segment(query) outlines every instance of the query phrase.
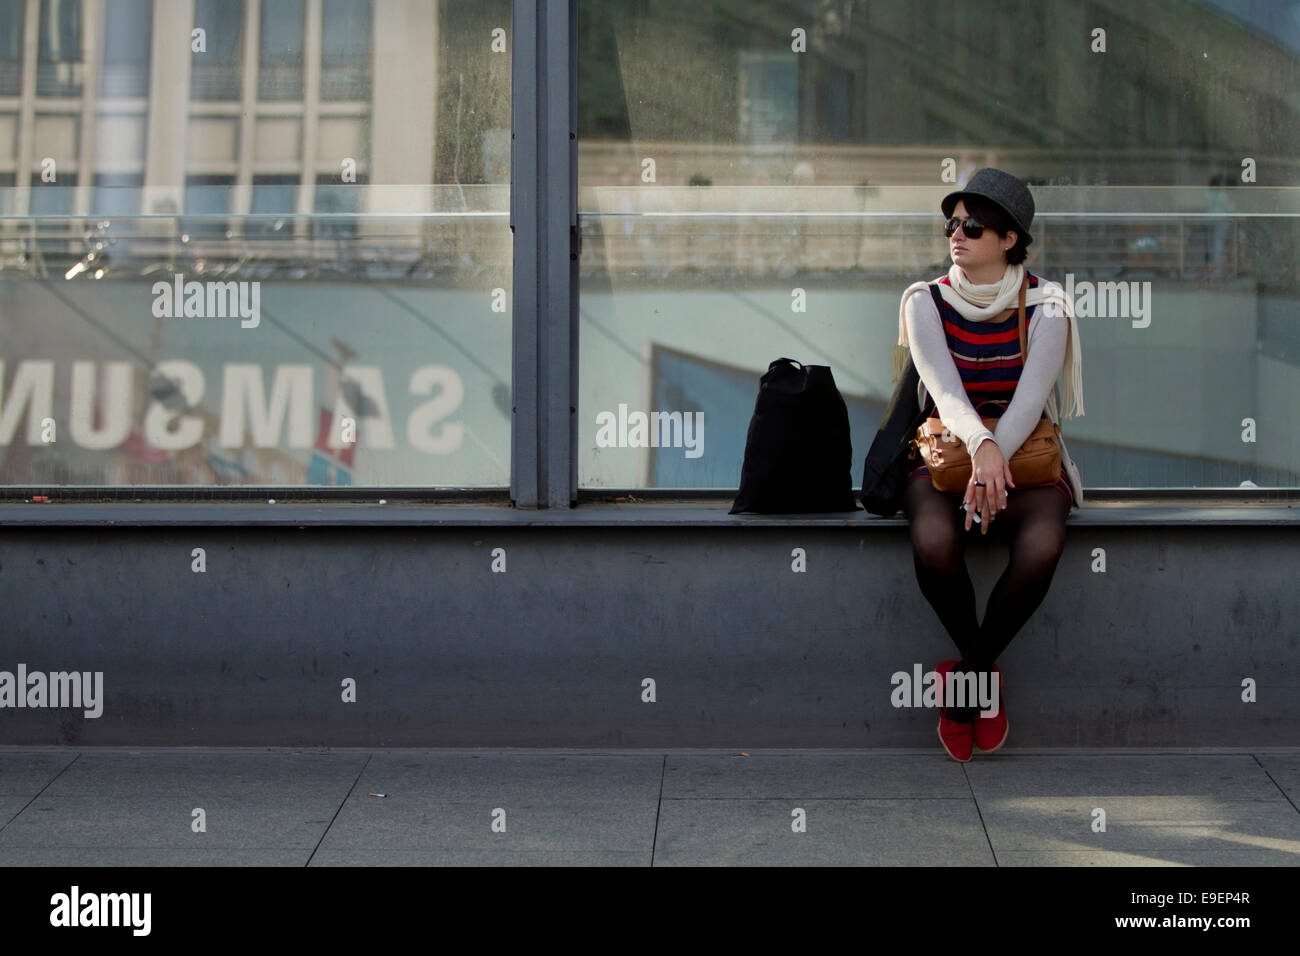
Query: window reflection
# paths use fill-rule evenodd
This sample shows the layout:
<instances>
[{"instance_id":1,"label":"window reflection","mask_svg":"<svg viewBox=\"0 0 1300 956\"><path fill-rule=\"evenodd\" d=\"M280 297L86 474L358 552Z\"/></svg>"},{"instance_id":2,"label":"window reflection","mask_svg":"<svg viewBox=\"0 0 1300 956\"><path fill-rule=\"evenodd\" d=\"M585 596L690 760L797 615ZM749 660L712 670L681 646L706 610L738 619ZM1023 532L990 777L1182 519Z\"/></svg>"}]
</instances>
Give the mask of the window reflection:
<instances>
[{"instance_id":1,"label":"window reflection","mask_svg":"<svg viewBox=\"0 0 1300 956\"><path fill-rule=\"evenodd\" d=\"M151 0L105 0L103 7L104 27L104 39L102 55L100 95L106 98L134 98L146 96L148 92L149 66L152 37L152 20L153 8Z\"/></svg>"},{"instance_id":2,"label":"window reflection","mask_svg":"<svg viewBox=\"0 0 1300 956\"><path fill-rule=\"evenodd\" d=\"M238 0L98 0L94 3L0 0L0 211L11 218L0 223L0 325L7 342L1 399L13 429L0 460L0 484L174 485L275 484L501 488L510 482L510 307L511 234L509 230L510 0L266 0L254 6ZM25 416L48 405L62 425L73 393L86 414L52 446L30 437ZM29 407L12 401L14 384L36 381ZM80 74L85 61L98 64L91 85ZM21 88L28 71L41 83ZM350 445L339 435L355 425Z\"/></svg>"},{"instance_id":3,"label":"window reflection","mask_svg":"<svg viewBox=\"0 0 1300 956\"><path fill-rule=\"evenodd\" d=\"M370 0L324 0L320 99L325 100L362 100L370 97L372 39L371 35L372 13Z\"/></svg>"},{"instance_id":4,"label":"window reflection","mask_svg":"<svg viewBox=\"0 0 1300 956\"><path fill-rule=\"evenodd\" d=\"M195 0L194 28L202 31L202 50L193 52L191 63L191 98L198 100L239 100L242 87L243 34L245 15L243 0Z\"/></svg>"},{"instance_id":5,"label":"window reflection","mask_svg":"<svg viewBox=\"0 0 1300 956\"><path fill-rule=\"evenodd\" d=\"M277 0L261 5L259 84L259 98L265 100L301 100L303 93L303 70L305 11L304 0Z\"/></svg>"},{"instance_id":6,"label":"window reflection","mask_svg":"<svg viewBox=\"0 0 1300 956\"><path fill-rule=\"evenodd\" d=\"M1038 207L1028 268L1037 275L1066 284L1150 283L1150 318L1092 314L1080 318L1087 415L1062 426L1087 484L1096 487L1295 487L1300 481L1300 437L1267 446L1240 441L1242 414L1203 409L1206 387L1255 397L1251 406L1291 407L1300 393L1300 367L1285 328L1300 325L1300 208L1292 192L1300 180L1300 36L1300 2L1136 1L1096 24L1089 8L1060 0L976 4L929 0L787 4L763 0L624 5L581 0L578 27L579 212L584 240L580 483L587 487L735 488L759 377L779 355L832 366L853 421L855 481L892 386L888 377L900 291L914 280L938 278L950 267L937 202L985 165L1006 169L1031 184ZM622 408L651 412L704 411L709 451L694 461L669 448L602 445L596 417ZM1133 429L1165 435L1140 449Z\"/></svg>"},{"instance_id":7,"label":"window reflection","mask_svg":"<svg viewBox=\"0 0 1300 956\"><path fill-rule=\"evenodd\" d=\"M82 0L42 0L40 7L40 26L37 71L37 91L39 95L63 97L79 96L81 92L84 68L82 42Z\"/></svg>"}]
</instances>

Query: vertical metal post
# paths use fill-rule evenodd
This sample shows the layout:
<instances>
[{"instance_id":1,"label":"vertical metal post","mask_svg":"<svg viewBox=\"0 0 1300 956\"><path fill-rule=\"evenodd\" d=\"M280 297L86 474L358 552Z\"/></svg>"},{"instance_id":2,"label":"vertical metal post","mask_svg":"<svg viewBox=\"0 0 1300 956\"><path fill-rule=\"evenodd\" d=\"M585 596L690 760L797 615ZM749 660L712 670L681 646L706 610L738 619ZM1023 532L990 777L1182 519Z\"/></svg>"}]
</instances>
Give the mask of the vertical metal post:
<instances>
[{"instance_id":1,"label":"vertical metal post","mask_svg":"<svg viewBox=\"0 0 1300 956\"><path fill-rule=\"evenodd\" d=\"M514 234L511 471L511 497L517 508L569 507L577 495L577 315L576 0L513 0L512 52L511 229Z\"/></svg>"}]
</instances>

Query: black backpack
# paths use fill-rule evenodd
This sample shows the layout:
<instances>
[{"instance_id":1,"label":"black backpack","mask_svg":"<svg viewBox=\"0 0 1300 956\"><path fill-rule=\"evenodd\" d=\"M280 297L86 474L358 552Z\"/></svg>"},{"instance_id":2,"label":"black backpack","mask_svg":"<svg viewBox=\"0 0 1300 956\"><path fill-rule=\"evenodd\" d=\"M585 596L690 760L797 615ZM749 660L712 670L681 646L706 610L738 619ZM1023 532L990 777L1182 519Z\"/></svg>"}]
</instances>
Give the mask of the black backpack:
<instances>
[{"instance_id":1,"label":"black backpack","mask_svg":"<svg viewBox=\"0 0 1300 956\"><path fill-rule=\"evenodd\" d=\"M739 491L730 513L766 513L857 512L852 483L852 452L848 411L828 366L805 365L784 357L771 362L762 379L748 431Z\"/></svg>"},{"instance_id":2,"label":"black backpack","mask_svg":"<svg viewBox=\"0 0 1300 956\"><path fill-rule=\"evenodd\" d=\"M917 399L919 375L909 354L907 365L893 393L879 429L866 457L861 501L867 511L880 517L891 518L900 509L908 472L923 463L909 445L926 416ZM930 291L937 304L941 303L937 287L931 283Z\"/></svg>"}]
</instances>

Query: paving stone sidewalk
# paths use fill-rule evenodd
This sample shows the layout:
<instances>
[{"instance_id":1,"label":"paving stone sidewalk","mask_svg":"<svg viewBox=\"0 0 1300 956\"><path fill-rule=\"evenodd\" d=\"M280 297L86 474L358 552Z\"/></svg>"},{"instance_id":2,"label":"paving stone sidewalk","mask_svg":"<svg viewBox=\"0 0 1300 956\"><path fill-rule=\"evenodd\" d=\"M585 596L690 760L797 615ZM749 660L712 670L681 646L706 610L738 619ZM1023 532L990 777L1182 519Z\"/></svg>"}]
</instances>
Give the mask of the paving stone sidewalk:
<instances>
[{"instance_id":1,"label":"paving stone sidewalk","mask_svg":"<svg viewBox=\"0 0 1300 956\"><path fill-rule=\"evenodd\" d=\"M607 751L184 749L68 749L0 747L0 866L654 865L1293 866L1300 863L1300 749L1259 751L1005 751L959 765L941 753L900 751Z\"/></svg>"}]
</instances>

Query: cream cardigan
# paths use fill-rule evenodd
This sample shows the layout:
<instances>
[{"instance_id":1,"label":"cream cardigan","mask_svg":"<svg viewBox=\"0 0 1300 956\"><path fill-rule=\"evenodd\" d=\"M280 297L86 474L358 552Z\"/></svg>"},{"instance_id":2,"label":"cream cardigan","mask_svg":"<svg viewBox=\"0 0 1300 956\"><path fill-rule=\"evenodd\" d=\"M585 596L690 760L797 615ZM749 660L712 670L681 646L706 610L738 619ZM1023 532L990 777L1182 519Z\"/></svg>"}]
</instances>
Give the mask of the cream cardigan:
<instances>
[{"instance_id":1,"label":"cream cardigan","mask_svg":"<svg viewBox=\"0 0 1300 956\"><path fill-rule=\"evenodd\" d=\"M1041 319L1030 324L1028 358L1011 401L992 432L985 427L967 395L947 343L938 311L928 291L928 283L916 283L905 292L901 304L900 339L909 344L919 376L918 401L923 408L928 394L934 397L938 415L947 427L965 443L971 456L985 439L993 439L1008 460L1023 443L1045 411L1052 421L1060 424L1059 397L1054 386L1069 353L1075 353L1072 364L1079 375L1077 349L1071 339L1072 312L1056 284L1040 283ZM1081 477L1061 436L1062 460L1077 506L1084 502ZM1081 390L1071 389L1076 409L1082 412ZM948 300L953 291L940 286Z\"/></svg>"}]
</instances>

